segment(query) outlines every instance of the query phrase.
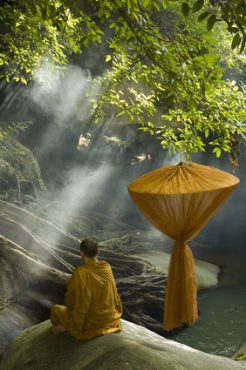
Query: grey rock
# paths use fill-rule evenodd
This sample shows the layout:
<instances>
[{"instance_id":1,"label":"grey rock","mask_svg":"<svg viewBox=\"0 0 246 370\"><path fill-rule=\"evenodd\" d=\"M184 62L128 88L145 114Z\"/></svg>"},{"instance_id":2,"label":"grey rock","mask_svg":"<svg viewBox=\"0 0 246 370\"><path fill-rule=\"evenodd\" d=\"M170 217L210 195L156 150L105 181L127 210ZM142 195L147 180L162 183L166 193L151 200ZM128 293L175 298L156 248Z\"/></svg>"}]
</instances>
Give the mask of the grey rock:
<instances>
[{"instance_id":1,"label":"grey rock","mask_svg":"<svg viewBox=\"0 0 246 370\"><path fill-rule=\"evenodd\" d=\"M82 369L89 370L159 370L163 369L168 370L232 370L236 369L241 370L246 369L246 366L228 358L207 354L170 340L164 338L154 333L147 329L123 320L123 331L119 333L102 336L89 341L77 341L66 333L55 336L52 334L50 320L34 326L21 333L11 345L0 366L0 370L47 370L51 369L74 370L78 370Z\"/></svg>"}]
</instances>

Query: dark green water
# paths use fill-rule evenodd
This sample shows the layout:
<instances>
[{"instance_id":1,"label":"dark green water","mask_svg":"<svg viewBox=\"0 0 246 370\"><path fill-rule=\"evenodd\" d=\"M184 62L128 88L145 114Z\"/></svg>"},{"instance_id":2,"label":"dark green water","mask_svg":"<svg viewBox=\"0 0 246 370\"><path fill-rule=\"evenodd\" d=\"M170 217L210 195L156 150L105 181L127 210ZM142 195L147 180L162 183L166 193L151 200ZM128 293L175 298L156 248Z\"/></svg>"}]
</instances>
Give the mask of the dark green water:
<instances>
[{"instance_id":1,"label":"dark green water","mask_svg":"<svg viewBox=\"0 0 246 370\"><path fill-rule=\"evenodd\" d=\"M242 286L218 287L218 288L199 293L198 299L200 311L200 316L198 321L193 327L189 328L178 334L173 339L176 341L190 346L194 348L208 353L230 357L246 342L246 285Z\"/></svg>"}]
</instances>

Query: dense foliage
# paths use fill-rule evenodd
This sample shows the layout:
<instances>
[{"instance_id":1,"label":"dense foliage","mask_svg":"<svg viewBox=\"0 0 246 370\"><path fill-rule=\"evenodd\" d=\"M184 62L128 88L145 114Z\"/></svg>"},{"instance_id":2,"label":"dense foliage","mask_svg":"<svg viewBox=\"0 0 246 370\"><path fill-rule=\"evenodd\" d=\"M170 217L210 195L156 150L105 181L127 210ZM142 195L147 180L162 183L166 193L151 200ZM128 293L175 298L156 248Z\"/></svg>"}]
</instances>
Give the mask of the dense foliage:
<instances>
[{"instance_id":1,"label":"dense foliage","mask_svg":"<svg viewBox=\"0 0 246 370\"><path fill-rule=\"evenodd\" d=\"M209 1L201 0L190 1L189 0L182 3L182 10L184 15L188 16L190 12L198 12L202 10L198 17L198 21L202 21L206 20L207 28L209 30L211 30L217 22L225 21L228 30L233 36L231 46L233 50L237 47L240 47L240 52L244 51L246 40L246 34L245 30L246 22L246 4L245 0L218 0L220 1L212 0Z\"/></svg>"},{"instance_id":2,"label":"dense foliage","mask_svg":"<svg viewBox=\"0 0 246 370\"><path fill-rule=\"evenodd\" d=\"M225 24L232 35L231 47L242 53L245 46L246 5L244 0L220 1L188 0L184 2L176 0L112 0L104 1L90 0L86 2L63 0L38 1L28 0L13 0L4 2L0 9L0 16L5 28L1 38L1 52L2 75L8 81L12 80L26 83L44 58L55 65L65 64L69 54L76 53L93 43L107 42L105 61L109 64L105 74L98 78L102 88L96 97L92 98L92 109L95 119L102 122L109 113L109 106L112 114L140 124L141 129L159 138L162 146L173 152L183 152L187 154L205 150L207 145L211 145L216 156L220 157L221 151L230 152L233 163L236 159L239 140L245 138L246 131L245 122L246 111L244 85L223 78L221 63L222 56L216 49L216 45L219 41L216 35L206 33L217 25ZM192 25L201 22L200 28ZM203 25L205 21L207 30Z\"/></svg>"}]
</instances>

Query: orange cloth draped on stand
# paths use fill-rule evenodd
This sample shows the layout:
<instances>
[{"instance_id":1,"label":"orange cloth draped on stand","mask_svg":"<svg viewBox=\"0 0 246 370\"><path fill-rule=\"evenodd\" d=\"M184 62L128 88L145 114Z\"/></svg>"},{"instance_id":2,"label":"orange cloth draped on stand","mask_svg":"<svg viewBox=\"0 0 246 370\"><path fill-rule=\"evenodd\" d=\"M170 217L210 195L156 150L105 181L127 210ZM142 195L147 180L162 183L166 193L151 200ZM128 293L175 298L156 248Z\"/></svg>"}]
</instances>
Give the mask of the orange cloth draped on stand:
<instances>
[{"instance_id":1,"label":"orange cloth draped on stand","mask_svg":"<svg viewBox=\"0 0 246 370\"><path fill-rule=\"evenodd\" d=\"M195 267L192 253L187 243L195 237L239 183L239 179L228 173L215 168L193 163L181 163L177 165L162 167L142 176L129 184L128 191L140 210L153 225L175 241L169 268L167 290L165 299L164 322L164 329L169 330L179 327L183 323L191 325L198 319L198 313L196 296L197 290Z\"/></svg>"}]
</instances>

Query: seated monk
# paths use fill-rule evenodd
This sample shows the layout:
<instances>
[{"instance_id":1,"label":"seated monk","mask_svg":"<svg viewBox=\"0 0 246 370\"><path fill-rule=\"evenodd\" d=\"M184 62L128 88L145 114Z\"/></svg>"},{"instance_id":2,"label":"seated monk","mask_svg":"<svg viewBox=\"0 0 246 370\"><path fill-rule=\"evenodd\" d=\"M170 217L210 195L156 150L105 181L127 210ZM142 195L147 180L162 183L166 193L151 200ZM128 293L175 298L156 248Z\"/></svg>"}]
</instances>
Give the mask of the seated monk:
<instances>
[{"instance_id":1,"label":"seated monk","mask_svg":"<svg viewBox=\"0 0 246 370\"><path fill-rule=\"evenodd\" d=\"M94 337L114 332L118 332L122 330L120 319L122 315L122 306L112 271L111 267L107 262L97 260L99 250L97 242L91 239L84 239L80 245L80 252L82 260L84 263L76 268L68 282L65 298L65 305L53 305L51 309L51 320L53 333L57 334L66 331L72 336L79 340L90 339Z\"/></svg>"}]
</instances>

